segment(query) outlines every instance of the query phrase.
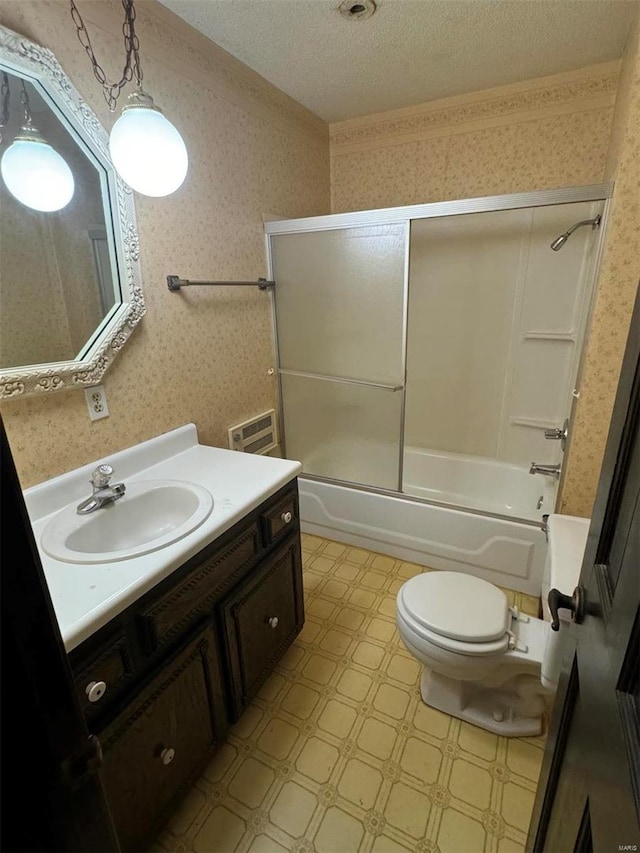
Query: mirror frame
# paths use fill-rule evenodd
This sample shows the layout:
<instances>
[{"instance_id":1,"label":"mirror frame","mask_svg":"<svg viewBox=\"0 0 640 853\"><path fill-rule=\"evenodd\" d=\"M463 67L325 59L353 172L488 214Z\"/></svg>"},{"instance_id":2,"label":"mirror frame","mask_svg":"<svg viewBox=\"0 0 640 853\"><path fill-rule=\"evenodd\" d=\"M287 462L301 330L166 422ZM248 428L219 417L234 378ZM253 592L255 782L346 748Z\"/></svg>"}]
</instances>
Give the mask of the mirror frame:
<instances>
[{"instance_id":1,"label":"mirror frame","mask_svg":"<svg viewBox=\"0 0 640 853\"><path fill-rule=\"evenodd\" d=\"M11 399L97 385L146 312L141 283L140 253L133 192L117 174L110 158L107 133L96 115L75 88L51 51L0 25L0 65L8 71L14 70L39 85L39 91L78 143L104 170L109 199L103 199L106 214L109 209L117 264L115 285L116 301L85 346L82 356L72 360L0 369L0 400ZM104 194L105 182L100 176Z\"/></svg>"}]
</instances>

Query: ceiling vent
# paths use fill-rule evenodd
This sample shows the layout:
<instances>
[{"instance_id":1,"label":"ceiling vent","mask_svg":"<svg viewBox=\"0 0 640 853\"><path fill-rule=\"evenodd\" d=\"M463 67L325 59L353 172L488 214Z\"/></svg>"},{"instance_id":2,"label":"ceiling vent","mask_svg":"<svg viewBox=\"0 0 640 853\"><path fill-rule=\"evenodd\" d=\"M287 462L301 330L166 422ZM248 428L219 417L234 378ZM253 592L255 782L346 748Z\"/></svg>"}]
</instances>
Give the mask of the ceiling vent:
<instances>
[{"instance_id":1,"label":"ceiling vent","mask_svg":"<svg viewBox=\"0 0 640 853\"><path fill-rule=\"evenodd\" d=\"M363 20L371 17L376 12L376 3L372 0L344 0L339 6L339 11L342 16L349 19L354 19Z\"/></svg>"}]
</instances>

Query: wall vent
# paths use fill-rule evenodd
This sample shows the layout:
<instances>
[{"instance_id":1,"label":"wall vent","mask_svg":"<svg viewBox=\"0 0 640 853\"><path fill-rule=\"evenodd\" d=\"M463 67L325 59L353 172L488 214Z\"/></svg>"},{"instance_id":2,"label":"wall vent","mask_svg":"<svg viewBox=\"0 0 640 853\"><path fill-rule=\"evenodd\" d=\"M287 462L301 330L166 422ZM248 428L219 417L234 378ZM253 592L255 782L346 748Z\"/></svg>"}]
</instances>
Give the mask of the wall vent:
<instances>
[{"instance_id":1,"label":"wall vent","mask_svg":"<svg viewBox=\"0 0 640 853\"><path fill-rule=\"evenodd\" d=\"M275 410L272 409L257 416L234 426L228 430L229 444L230 449L255 454L264 454L278 445L277 428Z\"/></svg>"}]
</instances>

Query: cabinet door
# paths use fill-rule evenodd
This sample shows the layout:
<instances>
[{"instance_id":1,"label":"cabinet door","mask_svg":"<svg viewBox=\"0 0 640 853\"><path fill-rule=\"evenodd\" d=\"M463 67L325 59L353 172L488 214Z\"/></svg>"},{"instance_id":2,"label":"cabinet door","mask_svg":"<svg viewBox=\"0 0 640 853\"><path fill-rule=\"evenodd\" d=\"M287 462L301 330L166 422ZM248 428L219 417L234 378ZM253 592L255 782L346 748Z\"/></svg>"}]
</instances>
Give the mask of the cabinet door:
<instances>
[{"instance_id":1,"label":"cabinet door","mask_svg":"<svg viewBox=\"0 0 640 853\"><path fill-rule=\"evenodd\" d=\"M263 568L237 590L223 605L222 616L230 670L234 718L238 717L279 658L290 645L303 626L304 616L300 538L296 535L264 561Z\"/></svg>"},{"instance_id":2,"label":"cabinet door","mask_svg":"<svg viewBox=\"0 0 640 853\"><path fill-rule=\"evenodd\" d=\"M224 701L220 691L221 680L212 627L208 627L174 658L165 668L100 735L104 756L101 773L111 811L123 851L144 851L182 790L194 780L225 733Z\"/></svg>"}]
</instances>

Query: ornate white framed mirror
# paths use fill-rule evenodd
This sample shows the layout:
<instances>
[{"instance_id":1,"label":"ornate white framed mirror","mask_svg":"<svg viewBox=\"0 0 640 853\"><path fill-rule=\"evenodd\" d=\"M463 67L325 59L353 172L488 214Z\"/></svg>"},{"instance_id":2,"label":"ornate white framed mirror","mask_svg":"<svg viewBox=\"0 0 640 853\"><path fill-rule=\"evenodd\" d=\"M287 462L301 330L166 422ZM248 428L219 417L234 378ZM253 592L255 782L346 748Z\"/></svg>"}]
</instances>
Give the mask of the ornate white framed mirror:
<instances>
[{"instance_id":1,"label":"ornate white framed mirror","mask_svg":"<svg viewBox=\"0 0 640 853\"><path fill-rule=\"evenodd\" d=\"M0 155L3 159L3 175L0 179L0 400L97 385L145 313L133 192L116 173L109 154L107 131L70 81L51 51L0 25ZM36 128L41 138L63 158L72 174L68 181L71 198L61 209L45 212L18 199L9 173L10 157L4 158L9 148L26 135L25 126Z\"/></svg>"}]
</instances>

